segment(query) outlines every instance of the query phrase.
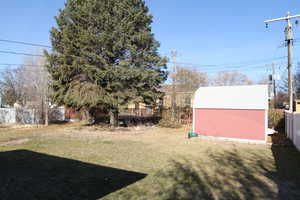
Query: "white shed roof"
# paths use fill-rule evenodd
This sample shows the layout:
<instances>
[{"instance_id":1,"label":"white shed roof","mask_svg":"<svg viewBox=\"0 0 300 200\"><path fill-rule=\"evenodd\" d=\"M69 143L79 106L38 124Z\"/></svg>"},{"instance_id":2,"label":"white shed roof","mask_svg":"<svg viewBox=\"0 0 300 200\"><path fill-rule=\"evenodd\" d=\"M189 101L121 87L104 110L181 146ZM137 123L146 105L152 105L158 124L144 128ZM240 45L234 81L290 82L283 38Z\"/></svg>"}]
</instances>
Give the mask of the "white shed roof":
<instances>
[{"instance_id":1,"label":"white shed roof","mask_svg":"<svg viewBox=\"0 0 300 200\"><path fill-rule=\"evenodd\" d=\"M193 107L196 108L213 108L220 109L218 108L225 109L268 109L268 85L248 85L246 86L231 86L209 87L202 87L197 90L195 94L194 104Z\"/></svg>"}]
</instances>

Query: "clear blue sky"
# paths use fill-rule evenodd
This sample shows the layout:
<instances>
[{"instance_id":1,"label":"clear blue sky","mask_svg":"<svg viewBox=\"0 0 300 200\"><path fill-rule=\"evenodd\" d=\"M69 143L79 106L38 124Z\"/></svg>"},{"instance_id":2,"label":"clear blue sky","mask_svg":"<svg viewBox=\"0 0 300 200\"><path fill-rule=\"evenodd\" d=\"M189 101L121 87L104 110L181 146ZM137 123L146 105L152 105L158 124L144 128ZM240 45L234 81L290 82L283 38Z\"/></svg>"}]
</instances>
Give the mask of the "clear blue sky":
<instances>
[{"instance_id":1,"label":"clear blue sky","mask_svg":"<svg viewBox=\"0 0 300 200\"><path fill-rule=\"evenodd\" d=\"M288 10L293 14L300 14L300 4L299 0L287 0L283 1L271 0L259 0L245 1L237 0L233 1L229 0L225 1L215 0L206 1L192 0L185 1L179 0L145 0L150 9L151 14L154 16L153 31L161 44L160 52L163 54L168 53L173 49L177 49L179 55L178 62L185 62L201 64L214 64L233 63L254 60L258 60L282 56L286 56L286 48L277 48L284 39L283 28L285 27L283 22L277 22L270 25L269 29L266 29L263 21L266 19L284 16ZM51 27L55 25L54 16L58 14L58 9L64 7L64 0L12 0L1 2L0 22L1 24L0 39L6 39L45 44L50 45L49 38L49 31ZM11 50L21 52L30 52L35 51L35 48L26 46L9 44L0 42L0 50ZM22 62L23 56L0 54L0 63L18 63ZM294 49L295 61L300 60L300 42ZM295 38L300 38L300 26L294 26Z\"/></svg>"}]
</instances>

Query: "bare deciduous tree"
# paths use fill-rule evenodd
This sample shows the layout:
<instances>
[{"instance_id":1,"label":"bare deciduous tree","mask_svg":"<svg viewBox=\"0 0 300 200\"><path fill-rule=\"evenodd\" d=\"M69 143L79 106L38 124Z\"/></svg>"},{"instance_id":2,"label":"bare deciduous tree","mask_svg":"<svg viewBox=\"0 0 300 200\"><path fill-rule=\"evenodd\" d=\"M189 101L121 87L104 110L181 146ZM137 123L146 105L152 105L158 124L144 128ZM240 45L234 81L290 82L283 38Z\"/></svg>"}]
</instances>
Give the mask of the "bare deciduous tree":
<instances>
[{"instance_id":1,"label":"bare deciduous tree","mask_svg":"<svg viewBox=\"0 0 300 200\"><path fill-rule=\"evenodd\" d=\"M297 71L294 78L294 84L296 96L296 98L300 99L300 61L297 65Z\"/></svg>"},{"instance_id":2,"label":"bare deciduous tree","mask_svg":"<svg viewBox=\"0 0 300 200\"><path fill-rule=\"evenodd\" d=\"M2 105L7 105L12 106L15 104L14 103L18 102L22 103L24 99L24 95L19 82L18 82L16 76L17 78L18 69L6 69L2 74L0 82L0 88L2 100Z\"/></svg>"},{"instance_id":3,"label":"bare deciduous tree","mask_svg":"<svg viewBox=\"0 0 300 200\"><path fill-rule=\"evenodd\" d=\"M207 86L209 83L209 79L207 73L201 72L194 69L190 69L182 67L178 67L175 75L173 75L176 81L176 87L180 90L188 91L193 92L197 90L200 86Z\"/></svg>"},{"instance_id":4,"label":"bare deciduous tree","mask_svg":"<svg viewBox=\"0 0 300 200\"><path fill-rule=\"evenodd\" d=\"M24 65L18 67L14 69L8 69L4 74L0 83L1 90L4 103L11 106L15 103L17 103L24 107L36 109L41 116L41 118L47 126L48 122L48 108L49 104L48 101L49 91L50 77L46 68L45 67L45 59L41 57L33 57L31 58L26 58L24 61Z\"/></svg>"},{"instance_id":5,"label":"bare deciduous tree","mask_svg":"<svg viewBox=\"0 0 300 200\"><path fill-rule=\"evenodd\" d=\"M31 106L36 108L41 113L42 117L42 119L44 119L46 125L48 125L48 114L49 100L48 102L49 91L50 77L48 72L46 68L45 67L45 59L41 57L31 57L33 58L26 59L24 62L24 66L20 68L20 72L19 74L21 77L21 82L22 80L24 86L25 94L27 94L27 99L31 101Z\"/></svg>"},{"instance_id":6,"label":"bare deciduous tree","mask_svg":"<svg viewBox=\"0 0 300 200\"><path fill-rule=\"evenodd\" d=\"M238 71L221 71L223 72L219 72L213 81L213 83L211 84L218 86L222 86L239 85L249 85L253 84L253 82L252 80L248 78L248 76Z\"/></svg>"},{"instance_id":7,"label":"bare deciduous tree","mask_svg":"<svg viewBox=\"0 0 300 200\"><path fill-rule=\"evenodd\" d=\"M261 77L259 77L261 78L256 81L256 84L262 85L266 85L270 83L269 79L267 78L269 77L263 76Z\"/></svg>"}]
</instances>

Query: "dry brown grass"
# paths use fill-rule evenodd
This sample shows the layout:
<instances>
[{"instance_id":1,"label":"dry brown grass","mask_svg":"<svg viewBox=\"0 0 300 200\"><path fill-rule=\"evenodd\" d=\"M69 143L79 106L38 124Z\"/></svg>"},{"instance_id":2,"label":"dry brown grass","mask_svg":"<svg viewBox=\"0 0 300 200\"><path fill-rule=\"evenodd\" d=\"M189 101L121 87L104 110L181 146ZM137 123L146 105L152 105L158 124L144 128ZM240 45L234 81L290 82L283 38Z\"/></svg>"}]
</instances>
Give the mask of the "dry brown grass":
<instances>
[{"instance_id":1,"label":"dry brown grass","mask_svg":"<svg viewBox=\"0 0 300 200\"><path fill-rule=\"evenodd\" d=\"M82 124L67 124L38 128L34 127L26 128L0 128L0 140L6 138L19 139L29 139L26 143L0 146L0 152L10 152L14 150L26 149L30 151L93 164L99 166L103 166L147 174L146 178L119 190L113 190L103 199L276 199L297 199L300 195L300 174L295 172L300 168L300 154L292 147L285 147L228 142L196 138L188 139L186 134L190 131L190 127L185 127L178 129L173 129L154 127L139 127L111 129L106 127L92 126L86 126ZM112 171L109 177L115 177ZM284 152L289 156L287 161ZM63 195L63 191L58 191Z\"/></svg>"}]
</instances>

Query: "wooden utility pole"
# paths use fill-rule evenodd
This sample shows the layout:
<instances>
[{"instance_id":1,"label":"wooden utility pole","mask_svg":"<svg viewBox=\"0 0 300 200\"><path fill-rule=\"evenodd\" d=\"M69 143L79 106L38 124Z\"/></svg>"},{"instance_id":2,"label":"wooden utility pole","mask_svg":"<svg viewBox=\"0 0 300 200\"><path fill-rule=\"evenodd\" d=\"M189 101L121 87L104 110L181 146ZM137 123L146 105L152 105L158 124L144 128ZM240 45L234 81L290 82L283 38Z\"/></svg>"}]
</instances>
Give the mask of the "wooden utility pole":
<instances>
[{"instance_id":1,"label":"wooden utility pole","mask_svg":"<svg viewBox=\"0 0 300 200\"><path fill-rule=\"evenodd\" d=\"M276 108L277 97L276 84L276 80L278 79L277 76L278 78L276 71L276 66L279 64L274 62L271 65L271 73L273 73L269 75L269 83L268 81L269 89L269 95L271 98L271 92L273 95L273 102L272 107L275 108ZM270 65L266 65L266 67L270 67Z\"/></svg>"},{"instance_id":2,"label":"wooden utility pole","mask_svg":"<svg viewBox=\"0 0 300 200\"><path fill-rule=\"evenodd\" d=\"M177 56L177 52L176 50L172 50L171 53L173 65L173 73L172 80L173 78L172 82L173 80L172 87L172 98L171 102L172 116L172 120L175 121L176 117L176 70L177 72L176 68L177 68L176 64Z\"/></svg>"},{"instance_id":3,"label":"wooden utility pole","mask_svg":"<svg viewBox=\"0 0 300 200\"><path fill-rule=\"evenodd\" d=\"M273 101L274 109L276 108L277 99L276 86L276 79L277 77L275 67L275 63L272 63L272 77L273 93L273 99L274 97Z\"/></svg>"},{"instance_id":4,"label":"wooden utility pole","mask_svg":"<svg viewBox=\"0 0 300 200\"><path fill-rule=\"evenodd\" d=\"M293 112L293 82L292 63L292 54L293 36L291 19L296 18L300 18L300 15L297 15L291 16L290 13L289 11L285 17L284 17L268 20L264 21L265 24L268 29L268 24L272 22L285 20L287 23L287 25L285 29L285 41L287 42L288 52L288 84L289 102L289 111Z\"/></svg>"}]
</instances>

